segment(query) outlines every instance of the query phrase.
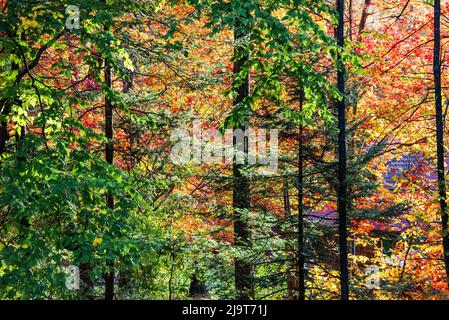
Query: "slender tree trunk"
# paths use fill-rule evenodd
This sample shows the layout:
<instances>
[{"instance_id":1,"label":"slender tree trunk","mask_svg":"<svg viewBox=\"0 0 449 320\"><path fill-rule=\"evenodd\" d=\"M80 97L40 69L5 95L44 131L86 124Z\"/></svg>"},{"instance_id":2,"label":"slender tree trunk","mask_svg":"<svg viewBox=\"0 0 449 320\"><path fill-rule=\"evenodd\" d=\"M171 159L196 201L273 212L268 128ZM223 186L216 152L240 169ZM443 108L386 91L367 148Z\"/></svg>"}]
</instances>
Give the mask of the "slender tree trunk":
<instances>
[{"instance_id":1,"label":"slender tree trunk","mask_svg":"<svg viewBox=\"0 0 449 320\"><path fill-rule=\"evenodd\" d=\"M364 6L363 6L361 18L359 26L358 35L360 41L362 34L365 29L368 17L369 16L368 9L371 5L371 0L365 0L364 2Z\"/></svg>"},{"instance_id":2,"label":"slender tree trunk","mask_svg":"<svg viewBox=\"0 0 449 320\"><path fill-rule=\"evenodd\" d=\"M105 101L105 135L107 139L105 150L105 157L108 164L113 164L114 158L113 128L113 107L112 102L106 94ZM112 263L108 266L112 269L104 275L105 285L105 300L114 300L114 278L113 265ZM107 88L112 88L111 68L105 59L105 80ZM106 204L109 209L114 210L114 200L112 195L109 191L106 195Z\"/></svg>"},{"instance_id":3,"label":"slender tree trunk","mask_svg":"<svg viewBox=\"0 0 449 320\"><path fill-rule=\"evenodd\" d=\"M437 148L438 185L440 209L442 221L443 243L443 251L447 283L449 288L449 245L447 201L446 191L445 172L444 139L443 115L442 110L441 68L441 60L440 56L441 40L441 4L440 0L434 0L434 57L433 66L435 89L436 130Z\"/></svg>"},{"instance_id":4,"label":"slender tree trunk","mask_svg":"<svg viewBox=\"0 0 449 320\"><path fill-rule=\"evenodd\" d=\"M349 0L349 37L352 42L353 36L353 0Z\"/></svg>"},{"instance_id":5,"label":"slender tree trunk","mask_svg":"<svg viewBox=\"0 0 449 320\"><path fill-rule=\"evenodd\" d=\"M294 239L294 229L295 227L293 223L289 190L288 176L285 176L283 184L283 192L284 214L284 220L286 223L285 231L286 237L286 251L289 258L287 264L288 271L287 274L287 284L288 292L287 296L289 300L297 300L298 296L298 279L296 278L297 272L297 260L295 252L293 243Z\"/></svg>"},{"instance_id":6,"label":"slender tree trunk","mask_svg":"<svg viewBox=\"0 0 449 320\"><path fill-rule=\"evenodd\" d=\"M0 125L0 155L4 154L6 151L7 142L9 141L10 137L8 129L8 125L9 123L8 118L11 112L11 108L16 96L11 99L4 99L0 100L0 114L1 118ZM12 63L11 69L18 72L19 70L19 65L16 63ZM19 87L20 80L16 79L15 85Z\"/></svg>"},{"instance_id":7,"label":"slender tree trunk","mask_svg":"<svg viewBox=\"0 0 449 320\"><path fill-rule=\"evenodd\" d=\"M304 128L302 124L300 124L298 141L299 145L298 150L298 240L297 238L298 244L297 260L298 268L298 279L299 283L298 290L298 299L302 301L305 300L305 263L304 240L304 171L304 147L303 145L304 141L303 136L304 132ZM303 110L304 94L303 88L301 86L300 97L300 113Z\"/></svg>"},{"instance_id":8,"label":"slender tree trunk","mask_svg":"<svg viewBox=\"0 0 449 320\"><path fill-rule=\"evenodd\" d=\"M1 114L2 118L0 125L0 155L6 152L6 146L8 139L9 141L8 124L7 117L9 116L10 110L10 106L9 102L5 99L0 102L0 110L2 110Z\"/></svg>"},{"instance_id":9,"label":"slender tree trunk","mask_svg":"<svg viewBox=\"0 0 449 320\"><path fill-rule=\"evenodd\" d=\"M4 154L6 151L6 146L8 139L9 141L8 124L8 118L9 114L11 111L10 103L9 103L8 99L1 99L0 102L0 117L1 115L0 124L0 155ZM10 1L7 1L5 6L6 10L12 10L10 7ZM13 64L13 69L14 67L17 64Z\"/></svg>"},{"instance_id":10,"label":"slender tree trunk","mask_svg":"<svg viewBox=\"0 0 449 320\"><path fill-rule=\"evenodd\" d=\"M105 126L104 130L107 141L105 148L105 158L106 162L112 165L114 161L114 153L113 130L113 103L106 93L105 100ZM110 271L104 274L103 277L105 281L105 291L104 296L105 300L114 300L114 278L115 278L113 270L114 265L111 261L108 264ZM106 59L104 59L104 64L105 68L104 71L105 83L108 89L112 89L112 84L111 67ZM110 210L114 210L114 199L111 193L107 191L106 196L106 205ZM107 27L105 27L105 32L109 31ZM106 0L100 0L105 3L106 3Z\"/></svg>"},{"instance_id":11,"label":"slender tree trunk","mask_svg":"<svg viewBox=\"0 0 449 320\"><path fill-rule=\"evenodd\" d=\"M250 228L248 224L247 217L243 212L249 212L250 208L250 188L248 179L241 171L246 166L237 163L234 156L233 171L233 185L234 233L235 243L238 248L245 250L250 249L252 245ZM253 264L246 258L235 257L235 285L237 293L237 298L241 300L249 300L254 298L253 277ZM244 29L238 21L235 23L234 40L236 44L234 48L234 55L237 59L234 63L234 78L237 78L240 73L243 69L243 65L248 61L249 56L245 54L245 50L239 42L245 35ZM234 100L234 106L241 104L245 98L249 96L250 84L249 74L244 81L240 85L237 90L237 95ZM247 127L245 125L239 128L234 128L234 130L242 129L244 136L244 146L245 160L248 153L248 145L246 135ZM234 137L234 146L238 143Z\"/></svg>"},{"instance_id":12,"label":"slender tree trunk","mask_svg":"<svg viewBox=\"0 0 449 320\"><path fill-rule=\"evenodd\" d=\"M348 263L347 240L347 180L346 173L347 167L346 140L346 107L344 95L345 95L345 71L342 59L342 55L338 54L337 62L338 68L337 75L338 81L337 85L340 92L344 97L338 101L338 127L339 131L338 138L338 175L337 198L337 209L339 217L339 238L340 272L341 300L349 300L349 278ZM339 16L338 21L337 34L337 41L340 48L344 49L344 0L337 0L337 11Z\"/></svg>"},{"instance_id":13,"label":"slender tree trunk","mask_svg":"<svg viewBox=\"0 0 449 320\"><path fill-rule=\"evenodd\" d=\"M79 267L80 273L80 279L83 285L81 289L81 298L83 299L92 300L94 299L93 294L94 281L90 277L89 273L92 269L91 265L86 263L81 263Z\"/></svg>"}]
</instances>

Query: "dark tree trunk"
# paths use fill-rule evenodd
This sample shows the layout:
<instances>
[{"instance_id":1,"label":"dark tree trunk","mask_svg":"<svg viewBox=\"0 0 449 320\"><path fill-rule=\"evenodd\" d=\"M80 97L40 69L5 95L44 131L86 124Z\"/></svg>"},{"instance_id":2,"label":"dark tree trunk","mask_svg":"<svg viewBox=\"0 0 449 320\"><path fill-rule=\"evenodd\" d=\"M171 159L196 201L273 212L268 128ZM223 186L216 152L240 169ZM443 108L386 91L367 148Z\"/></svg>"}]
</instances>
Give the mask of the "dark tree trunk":
<instances>
[{"instance_id":1,"label":"dark tree trunk","mask_svg":"<svg viewBox=\"0 0 449 320\"><path fill-rule=\"evenodd\" d=\"M9 115L10 111L10 105L9 103L6 99L1 101L1 103L0 107L2 111L1 115L3 119L1 120L0 127L0 155L6 152L6 146L8 139L9 141L8 125L8 121L6 120Z\"/></svg>"},{"instance_id":2,"label":"dark tree trunk","mask_svg":"<svg viewBox=\"0 0 449 320\"><path fill-rule=\"evenodd\" d=\"M105 150L105 157L108 164L113 164L114 158L113 128L113 107L112 102L106 94L105 101L105 135L107 139ZM109 266L111 270L104 275L105 285L105 300L114 300L114 277L113 266L112 262ZM107 61L105 61L105 80L107 88L112 88L111 71L111 67L109 66ZM114 200L112 195L109 191L106 195L106 204L109 209L114 210Z\"/></svg>"},{"instance_id":3,"label":"dark tree trunk","mask_svg":"<svg viewBox=\"0 0 449 320\"><path fill-rule=\"evenodd\" d=\"M197 300L206 299L210 298L209 293L206 286L204 282L198 279L196 274L195 273L192 277L189 289L189 296L193 298L191 299Z\"/></svg>"},{"instance_id":4,"label":"dark tree trunk","mask_svg":"<svg viewBox=\"0 0 449 320\"><path fill-rule=\"evenodd\" d=\"M371 0L365 0L364 2L364 6L363 6L361 18L358 31L359 37L360 38L362 34L365 29L368 17L369 16L368 9L371 5Z\"/></svg>"},{"instance_id":5,"label":"dark tree trunk","mask_svg":"<svg viewBox=\"0 0 449 320\"><path fill-rule=\"evenodd\" d=\"M86 263L81 263L79 268L80 272L80 279L83 285L81 289L81 295L82 299L94 300L93 293L94 282L90 277L89 273L92 269L91 265Z\"/></svg>"},{"instance_id":6,"label":"dark tree trunk","mask_svg":"<svg viewBox=\"0 0 449 320\"><path fill-rule=\"evenodd\" d=\"M289 300L295 300L297 291L297 280L295 276L296 264L296 255L292 252L294 252L292 244L292 236L294 233L292 221L291 207L288 180L288 176L285 176L283 184L283 193L284 215L284 220L286 224L285 228L286 240L286 250L289 260L287 263L287 282L288 294L287 296Z\"/></svg>"},{"instance_id":7,"label":"dark tree trunk","mask_svg":"<svg viewBox=\"0 0 449 320\"><path fill-rule=\"evenodd\" d=\"M342 300L349 300L349 278L348 263L347 240L347 183L346 170L347 165L346 142L346 107L344 95L345 95L345 71L342 56L339 52L337 59L337 85L340 92L344 97L338 101L338 127L339 131L338 138L338 175L337 198L337 209L339 217L339 238L340 272L341 296ZM337 0L338 24L336 36L339 47L343 50L344 46L344 0Z\"/></svg>"},{"instance_id":8,"label":"dark tree trunk","mask_svg":"<svg viewBox=\"0 0 449 320\"><path fill-rule=\"evenodd\" d=\"M234 235L236 247L247 250L252 247L251 232L246 217L241 211L250 211L250 190L248 178L240 171L246 166L236 163L234 156L233 171L233 187ZM254 268L252 264L248 259L236 257L235 262L235 285L237 293L237 298L241 300L249 300L254 298L253 277L253 272ZM235 79L243 69L243 65L248 61L249 57L245 52L246 50L239 44L234 46L234 56L237 58L234 64L233 74ZM249 94L250 79L249 74L237 90L237 95L233 101L234 106L240 105ZM238 21L235 23L234 38L235 43L238 43L245 35L244 29ZM244 150L246 156L248 152L248 145L246 135L246 124L238 128L234 128L234 130L241 129L245 135ZM238 141L234 140L234 147Z\"/></svg>"},{"instance_id":9,"label":"dark tree trunk","mask_svg":"<svg viewBox=\"0 0 449 320\"><path fill-rule=\"evenodd\" d=\"M105 151L105 157L108 164L113 164L114 156L113 130L113 107L112 102L106 95L105 100L105 135L108 141L107 140ZM110 66L106 62L105 71L105 81L108 88L112 88L111 77L111 70ZM110 197L108 200L108 206L113 204L111 201Z\"/></svg>"},{"instance_id":10,"label":"dark tree trunk","mask_svg":"<svg viewBox=\"0 0 449 320\"><path fill-rule=\"evenodd\" d=\"M289 189L288 176L286 176L284 180L283 194L284 210L284 219L287 224L286 227L286 235L287 243L286 250L288 254L289 259L287 267L288 267L287 280L288 296L287 296L289 300L299 300L299 283L297 275L298 274L297 253L294 249L294 243L295 239L294 234L295 226L293 222L293 217L291 211L291 206Z\"/></svg>"},{"instance_id":11,"label":"dark tree trunk","mask_svg":"<svg viewBox=\"0 0 449 320\"><path fill-rule=\"evenodd\" d=\"M4 99L0 100L0 108L1 112L0 114L1 118L0 125L0 155L5 154L7 147L7 142L9 141L10 137L8 129L8 125L9 123L8 119L11 112L11 108L14 101L17 98L16 95L10 99ZM16 62L11 65L12 70L19 71L19 66ZM18 76L14 84L18 87L20 83L20 79Z\"/></svg>"},{"instance_id":12,"label":"dark tree trunk","mask_svg":"<svg viewBox=\"0 0 449 320\"><path fill-rule=\"evenodd\" d=\"M6 146L8 139L9 141L8 125L8 121L7 119L11 111L10 104L8 100L9 99L1 99L0 102L0 110L1 110L0 114L1 118L0 123L0 155L4 154L6 151ZM7 1L5 7L6 10L12 10L10 7L10 1ZM12 67L14 68L15 63Z\"/></svg>"},{"instance_id":13,"label":"dark tree trunk","mask_svg":"<svg viewBox=\"0 0 449 320\"><path fill-rule=\"evenodd\" d=\"M304 129L302 124L300 124L298 141L299 145L298 150L298 240L297 238L298 244L297 260L298 268L298 279L299 283L298 288L298 300L305 300L305 263L304 240L304 185L303 187L304 179L304 162L303 137ZM304 99L304 94L303 89L301 86L300 97L300 112L302 112Z\"/></svg>"},{"instance_id":14,"label":"dark tree trunk","mask_svg":"<svg viewBox=\"0 0 449 320\"><path fill-rule=\"evenodd\" d=\"M447 200L446 193L445 170L444 141L444 129L443 124L442 101L441 76L441 60L440 56L441 38L441 5L440 0L434 0L434 57L433 68L435 87L435 99L436 121L437 156L438 181L439 199L442 222L443 241L443 251L447 283L449 288L449 245Z\"/></svg>"}]
</instances>

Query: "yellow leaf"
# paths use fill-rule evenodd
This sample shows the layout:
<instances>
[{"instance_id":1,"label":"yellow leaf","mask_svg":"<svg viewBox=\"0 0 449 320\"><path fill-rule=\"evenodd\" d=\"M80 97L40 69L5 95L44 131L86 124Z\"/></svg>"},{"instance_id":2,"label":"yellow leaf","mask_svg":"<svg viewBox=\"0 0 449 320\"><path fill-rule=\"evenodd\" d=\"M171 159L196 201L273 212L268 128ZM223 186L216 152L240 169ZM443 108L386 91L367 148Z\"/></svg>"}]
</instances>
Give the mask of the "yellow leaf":
<instances>
[{"instance_id":1,"label":"yellow leaf","mask_svg":"<svg viewBox=\"0 0 449 320\"><path fill-rule=\"evenodd\" d=\"M38 22L34 20L29 20L29 19L25 17L26 18L21 18L23 26L22 24L22 26L24 30L26 30L30 28L36 28L38 26Z\"/></svg>"},{"instance_id":2,"label":"yellow leaf","mask_svg":"<svg viewBox=\"0 0 449 320\"><path fill-rule=\"evenodd\" d=\"M93 246L95 247L101 244L103 240L101 237L96 237L93 242Z\"/></svg>"}]
</instances>

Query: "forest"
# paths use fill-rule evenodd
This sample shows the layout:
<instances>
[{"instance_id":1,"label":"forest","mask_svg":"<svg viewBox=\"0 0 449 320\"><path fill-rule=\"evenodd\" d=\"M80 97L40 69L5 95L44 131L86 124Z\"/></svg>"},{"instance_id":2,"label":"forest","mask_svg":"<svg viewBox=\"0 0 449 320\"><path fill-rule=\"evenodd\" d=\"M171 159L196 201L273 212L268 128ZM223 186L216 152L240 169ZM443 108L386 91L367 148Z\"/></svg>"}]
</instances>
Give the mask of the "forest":
<instances>
[{"instance_id":1,"label":"forest","mask_svg":"<svg viewBox=\"0 0 449 320\"><path fill-rule=\"evenodd\" d=\"M0 0L0 300L449 300L449 212L447 195L449 78L449 0Z\"/></svg>"}]
</instances>

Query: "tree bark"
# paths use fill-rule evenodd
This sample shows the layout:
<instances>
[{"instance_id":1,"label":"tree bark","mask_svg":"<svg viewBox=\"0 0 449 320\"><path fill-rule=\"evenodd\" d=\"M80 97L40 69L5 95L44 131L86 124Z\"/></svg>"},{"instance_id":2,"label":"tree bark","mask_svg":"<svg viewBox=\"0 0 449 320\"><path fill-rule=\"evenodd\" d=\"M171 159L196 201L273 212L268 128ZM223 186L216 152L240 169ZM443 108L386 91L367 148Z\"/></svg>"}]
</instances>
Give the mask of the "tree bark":
<instances>
[{"instance_id":1,"label":"tree bark","mask_svg":"<svg viewBox=\"0 0 449 320\"><path fill-rule=\"evenodd\" d=\"M349 278L348 263L347 240L347 179L346 175L347 165L346 142L346 105L344 96L345 94L345 70L341 52L337 57L337 83L338 89L343 96L338 102L338 127L339 131L338 138L338 175L337 198L337 209L339 217L339 239L340 273L341 300L349 300ZM338 23L337 32L337 42L342 51L344 47L344 0L337 0Z\"/></svg>"},{"instance_id":2,"label":"tree bark","mask_svg":"<svg viewBox=\"0 0 449 320\"><path fill-rule=\"evenodd\" d=\"M250 188L248 179L241 171L245 166L236 162L236 157L234 157L233 170L233 207L234 233L235 243L237 247L244 250L248 250L252 245L250 228L247 219L246 214L242 214L243 211L249 212L250 208ZM235 285L237 293L238 300L250 300L254 298L253 275L254 265L246 258L235 257ZM244 29L237 18L234 31L234 39L235 43L234 50L234 56L237 58L234 64L233 72L235 80L243 69L244 64L249 60L249 55L245 54L245 50L239 42L244 37L245 33ZM237 94L233 102L234 107L240 105L249 94L250 86L250 78L249 74L237 89ZM248 146L246 134L247 126L243 125L233 130L242 130L244 135L244 148L245 160L248 153ZM234 137L234 148L237 142Z\"/></svg>"},{"instance_id":3,"label":"tree bark","mask_svg":"<svg viewBox=\"0 0 449 320\"><path fill-rule=\"evenodd\" d=\"M369 16L368 9L371 5L371 0L365 0L364 2L364 6L363 6L361 18L359 26L358 35L359 33L359 41L361 37L363 32L365 29L368 17Z\"/></svg>"},{"instance_id":4,"label":"tree bark","mask_svg":"<svg viewBox=\"0 0 449 320\"><path fill-rule=\"evenodd\" d=\"M297 257L295 253L293 244L294 238L294 226L292 216L289 190L288 175L284 177L283 188L284 219L286 224L285 228L286 240L286 249L288 256L287 269L288 267L287 276L288 300L297 300L298 296L298 280L296 276L297 264Z\"/></svg>"},{"instance_id":5,"label":"tree bark","mask_svg":"<svg viewBox=\"0 0 449 320\"><path fill-rule=\"evenodd\" d=\"M0 155L5 153L6 151L6 146L9 139L8 125L8 121L7 119L11 110L9 102L5 99L3 99L0 103L0 110L2 110L1 115L2 119L0 125Z\"/></svg>"},{"instance_id":6,"label":"tree bark","mask_svg":"<svg viewBox=\"0 0 449 320\"><path fill-rule=\"evenodd\" d=\"M9 114L11 111L11 107L9 102L8 99L1 99L0 102L0 118L1 116L0 125L0 155L4 154L6 151L6 146L9 139L8 124L8 120ZM10 7L10 1L7 1L5 5L5 9L8 10L12 10ZM14 63L12 67L13 69L16 64ZM16 82L17 84L17 79Z\"/></svg>"},{"instance_id":7,"label":"tree bark","mask_svg":"<svg viewBox=\"0 0 449 320\"><path fill-rule=\"evenodd\" d=\"M298 299L302 301L305 300L305 263L304 240L304 171L304 147L303 145L304 141L303 136L304 132L304 128L302 124L300 124L298 141L299 145L298 150L298 240L297 238L298 244L297 260L298 268L298 279L299 283L298 290ZM303 110L304 94L303 88L301 86L300 97L300 113Z\"/></svg>"},{"instance_id":8,"label":"tree bark","mask_svg":"<svg viewBox=\"0 0 449 320\"><path fill-rule=\"evenodd\" d=\"M113 131L113 107L112 102L106 94L105 101L105 135L107 139L105 150L105 154L106 162L112 165L114 160L114 154ZM105 300L114 300L114 278L113 265L112 263L108 266L112 269L104 275L105 285ZM111 68L105 59L105 80L107 88L112 88L111 73ZM109 191L106 195L106 204L109 209L114 210L114 200L112 195Z\"/></svg>"},{"instance_id":9,"label":"tree bark","mask_svg":"<svg viewBox=\"0 0 449 320\"><path fill-rule=\"evenodd\" d=\"M442 225L443 250L447 284L449 289L449 245L447 201L446 191L445 170L444 141L444 131L442 105L441 72L441 59L440 55L441 43L441 0L434 0L434 46L433 67L435 90L436 131L437 153L438 186L440 210Z\"/></svg>"}]
</instances>

